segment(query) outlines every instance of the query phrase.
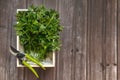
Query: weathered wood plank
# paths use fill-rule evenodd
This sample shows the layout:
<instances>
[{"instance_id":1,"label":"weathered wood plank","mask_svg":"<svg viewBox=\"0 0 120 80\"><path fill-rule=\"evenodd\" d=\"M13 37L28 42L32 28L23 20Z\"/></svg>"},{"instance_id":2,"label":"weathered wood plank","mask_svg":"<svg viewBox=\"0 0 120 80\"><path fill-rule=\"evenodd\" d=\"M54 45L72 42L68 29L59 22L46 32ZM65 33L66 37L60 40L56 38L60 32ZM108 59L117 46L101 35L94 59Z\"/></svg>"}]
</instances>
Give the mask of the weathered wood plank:
<instances>
[{"instance_id":1,"label":"weathered wood plank","mask_svg":"<svg viewBox=\"0 0 120 80\"><path fill-rule=\"evenodd\" d=\"M118 0L118 17L117 15L118 19L117 32L118 32L117 35L118 40L117 38L118 42L117 45L118 43L118 58L117 56L118 60L118 69L117 67L118 71L117 76L118 76L118 80L120 80L120 0Z\"/></svg>"},{"instance_id":2,"label":"weathered wood plank","mask_svg":"<svg viewBox=\"0 0 120 80\"><path fill-rule=\"evenodd\" d=\"M75 4L74 5L74 12L73 27L74 25L73 29L74 27L73 31L75 34L74 39L75 37L74 43L75 41L74 45L75 49L75 54L73 59L75 59L75 61L72 65L74 64L75 65L74 70L74 75L73 73L74 77L74 80L86 80L86 46L87 42L86 44L87 36L87 0L76 0Z\"/></svg>"},{"instance_id":3,"label":"weathered wood plank","mask_svg":"<svg viewBox=\"0 0 120 80\"><path fill-rule=\"evenodd\" d=\"M28 7L32 5L37 5L35 6L43 5L43 1L45 0L27 0L26 4L27 6Z\"/></svg>"},{"instance_id":4,"label":"weathered wood plank","mask_svg":"<svg viewBox=\"0 0 120 80\"><path fill-rule=\"evenodd\" d=\"M1 36L0 43L0 80L8 80L9 75L9 71L7 71L6 72L6 64L4 64L8 61L6 60L7 50L7 29L5 28L0 28L0 38ZM4 23L5 23L5 22L4 21ZM4 35L4 36L3 37L3 35ZM7 56L7 58L8 58L8 57ZM8 66L9 68L9 65ZM8 70L8 67L7 69ZM8 72L8 73L7 74L7 72Z\"/></svg>"},{"instance_id":5,"label":"weathered wood plank","mask_svg":"<svg viewBox=\"0 0 120 80\"><path fill-rule=\"evenodd\" d=\"M10 5L9 3L11 3L7 0L0 0L0 5L1 3L0 8L0 27L7 28L8 26L8 20L9 14L8 13L9 9L8 9ZM5 2L6 2L6 3L5 4Z\"/></svg>"},{"instance_id":6,"label":"weathered wood plank","mask_svg":"<svg viewBox=\"0 0 120 80\"><path fill-rule=\"evenodd\" d=\"M61 19L61 23L63 26L67 26L68 28L73 26L71 26L72 24L72 20L74 8L74 4L75 0L74 1L72 0L59 0L59 4L57 5L59 5L58 9L61 16L60 15Z\"/></svg>"},{"instance_id":7,"label":"weathered wood plank","mask_svg":"<svg viewBox=\"0 0 120 80\"><path fill-rule=\"evenodd\" d=\"M15 47L16 47L16 34L14 29L13 28L13 24L17 23L16 22L16 16L15 18L16 10L19 8L25 8L26 7L25 3L26 5L25 0L21 2L19 1L12 0L11 2L10 0L9 13L9 18L8 16L9 20L8 37L8 41L10 41L8 45L9 48L9 44ZM19 70L16 66L16 60L15 56L11 55L10 56L9 63L9 67L7 66L9 69L9 74L10 78L9 76L8 80L14 80L18 79L19 80L24 79L24 69L23 68L19 68Z\"/></svg>"},{"instance_id":8,"label":"weathered wood plank","mask_svg":"<svg viewBox=\"0 0 120 80\"><path fill-rule=\"evenodd\" d=\"M55 80L54 77L55 77L54 72L55 74L54 69L56 68L47 68L47 71L44 71L45 76L44 74L44 80Z\"/></svg>"},{"instance_id":9,"label":"weathered wood plank","mask_svg":"<svg viewBox=\"0 0 120 80\"><path fill-rule=\"evenodd\" d=\"M104 60L106 58L105 62L106 61L105 65L103 64L105 67L104 67L106 70L106 80L117 80L117 74L116 76L117 72L117 16L116 18L117 14L117 0L106 0L105 13L105 24L104 22L105 26L104 31L105 31L103 35L103 41L104 39L103 44L105 47L104 51L105 53L103 55L104 59L103 57Z\"/></svg>"},{"instance_id":10,"label":"weathered wood plank","mask_svg":"<svg viewBox=\"0 0 120 80\"><path fill-rule=\"evenodd\" d=\"M72 22L73 20L73 16L74 6L75 0L59 0L58 8L60 15L61 23L64 27L64 29L61 35L63 36L61 36L62 44L61 50L58 54L58 58L57 67L57 80L71 80L71 78L74 80L73 77L74 79L74 75L71 75L75 73L71 71L74 71L74 63L71 62L73 62L73 58L72 58L74 54L74 50L73 45L74 41L73 34L74 36L73 30L72 30L74 26L73 26Z\"/></svg>"},{"instance_id":11,"label":"weathered wood plank","mask_svg":"<svg viewBox=\"0 0 120 80\"><path fill-rule=\"evenodd\" d=\"M8 34L9 38L8 40L10 40L10 43L8 43L14 47L16 47L16 34L14 29L13 26L16 22L16 15L15 17L17 9L24 8L26 8L26 0L22 1L20 1L12 0L11 2L10 0L11 6L9 6L9 19L10 17L9 22L9 30L8 28L9 32ZM9 72L10 70L9 76L10 74L9 80L17 80L15 79L19 80L23 80L24 78L24 68L17 68L16 65L16 57L12 55L10 55L10 57L9 61L10 65L9 70L10 68Z\"/></svg>"},{"instance_id":12,"label":"weathered wood plank","mask_svg":"<svg viewBox=\"0 0 120 80\"><path fill-rule=\"evenodd\" d=\"M91 62L90 57L90 51L89 53L90 49L90 45L89 40L91 39L89 35L90 35L91 31L90 30L91 26L90 28L91 20L91 1L88 0L87 3L87 7L88 5L87 10L87 41L86 48L87 46L86 50L87 48L86 53L87 53L86 56L86 66L87 64L86 69L86 80L91 80L90 77L91 72L90 74L91 71L91 67L90 62Z\"/></svg>"},{"instance_id":13,"label":"weathered wood plank","mask_svg":"<svg viewBox=\"0 0 120 80\"><path fill-rule=\"evenodd\" d=\"M88 75L87 80L102 80L102 71L100 63L102 62L102 34L103 18L103 0L90 0L92 1L88 1L88 7L89 5L88 10L88 14L89 12L88 17L88 35L87 35L89 39L88 40L88 47L87 49L89 50L87 51L88 53L87 59L88 57L87 62L87 67L88 65L87 70L88 70L87 73L88 71L87 75L87 77Z\"/></svg>"},{"instance_id":14,"label":"weathered wood plank","mask_svg":"<svg viewBox=\"0 0 120 80\"><path fill-rule=\"evenodd\" d=\"M0 38L1 36L0 41L0 46L1 44L0 48L1 52L0 50L0 60L1 58L0 62L1 60L0 65L0 72L1 70L0 76L0 80L10 80L8 79L13 78L11 79L15 80L14 77L15 79L14 75L11 77L10 70L11 70L10 67L11 67L10 64L10 55L9 51L10 39L10 35L9 35L11 31L11 22L10 24L11 20L11 14L9 13L11 8L11 2L8 0L4 0L6 1L1 0L0 3L1 7L0 8ZM15 66L14 64L13 66Z\"/></svg>"},{"instance_id":15,"label":"weathered wood plank","mask_svg":"<svg viewBox=\"0 0 120 80\"><path fill-rule=\"evenodd\" d=\"M57 4L57 0L44 0L43 3L46 7L54 9L56 9Z\"/></svg>"}]
</instances>

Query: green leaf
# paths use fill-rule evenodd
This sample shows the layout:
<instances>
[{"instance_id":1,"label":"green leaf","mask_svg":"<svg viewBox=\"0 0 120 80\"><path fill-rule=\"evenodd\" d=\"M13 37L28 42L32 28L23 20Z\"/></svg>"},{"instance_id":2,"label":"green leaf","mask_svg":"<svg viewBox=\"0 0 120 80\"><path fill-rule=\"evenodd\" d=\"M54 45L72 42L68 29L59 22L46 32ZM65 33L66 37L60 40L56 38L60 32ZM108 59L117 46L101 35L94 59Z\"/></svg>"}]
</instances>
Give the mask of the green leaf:
<instances>
[{"instance_id":1,"label":"green leaf","mask_svg":"<svg viewBox=\"0 0 120 80\"><path fill-rule=\"evenodd\" d=\"M25 53L29 53L31 55L35 54L36 55L37 53L37 56L32 56L32 57L37 59L38 60L42 61L43 60L47 57L46 55L52 51L59 50L60 46L60 35L59 35L63 28L60 24L59 13L53 9L49 9L43 6L33 6L33 5L27 9L29 10L27 11L19 11L16 15L18 24L15 24L14 27L18 36L20 36L20 42L23 46Z\"/></svg>"}]
</instances>

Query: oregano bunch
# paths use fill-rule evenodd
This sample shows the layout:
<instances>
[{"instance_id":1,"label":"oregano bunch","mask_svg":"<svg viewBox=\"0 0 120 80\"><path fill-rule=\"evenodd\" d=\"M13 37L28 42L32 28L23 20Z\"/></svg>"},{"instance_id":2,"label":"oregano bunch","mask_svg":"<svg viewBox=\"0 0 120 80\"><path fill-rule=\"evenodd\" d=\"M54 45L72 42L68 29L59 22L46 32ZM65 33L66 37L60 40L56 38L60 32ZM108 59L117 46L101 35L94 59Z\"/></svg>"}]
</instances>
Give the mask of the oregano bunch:
<instances>
[{"instance_id":1,"label":"oregano bunch","mask_svg":"<svg viewBox=\"0 0 120 80\"><path fill-rule=\"evenodd\" d=\"M20 43L23 47L26 54L27 53L31 55L31 56L39 60L44 60L42 59L46 58L47 54L48 54L54 51L59 50L61 42L60 44L60 35L59 35L63 28L60 24L59 13L53 9L49 9L44 7L45 6L32 6L28 8L28 11L20 11L16 14L17 20L18 23L14 25L17 35L18 35L20 39Z\"/></svg>"}]
</instances>

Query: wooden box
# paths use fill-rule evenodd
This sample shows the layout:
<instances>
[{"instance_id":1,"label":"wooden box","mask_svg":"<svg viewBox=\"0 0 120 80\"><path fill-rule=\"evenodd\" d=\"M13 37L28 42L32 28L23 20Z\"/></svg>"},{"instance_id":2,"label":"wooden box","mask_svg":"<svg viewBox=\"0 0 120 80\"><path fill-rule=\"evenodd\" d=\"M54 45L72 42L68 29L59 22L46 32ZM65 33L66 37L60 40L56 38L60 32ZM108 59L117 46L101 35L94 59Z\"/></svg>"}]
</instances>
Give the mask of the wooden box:
<instances>
[{"instance_id":1,"label":"wooden box","mask_svg":"<svg viewBox=\"0 0 120 80\"><path fill-rule=\"evenodd\" d=\"M40 63L42 63L44 67L55 67L55 52L54 52L52 53L51 54L51 59L42 60L44 61ZM20 44L19 40L19 36L17 36L17 50L22 51L23 51L22 46ZM27 62L33 67L40 67L35 64L31 62ZM18 59L17 60L17 67L24 67L22 64L21 65ZM29 9L17 9L17 13L19 11L27 11ZM18 23L18 22L17 21L17 23Z\"/></svg>"}]
</instances>

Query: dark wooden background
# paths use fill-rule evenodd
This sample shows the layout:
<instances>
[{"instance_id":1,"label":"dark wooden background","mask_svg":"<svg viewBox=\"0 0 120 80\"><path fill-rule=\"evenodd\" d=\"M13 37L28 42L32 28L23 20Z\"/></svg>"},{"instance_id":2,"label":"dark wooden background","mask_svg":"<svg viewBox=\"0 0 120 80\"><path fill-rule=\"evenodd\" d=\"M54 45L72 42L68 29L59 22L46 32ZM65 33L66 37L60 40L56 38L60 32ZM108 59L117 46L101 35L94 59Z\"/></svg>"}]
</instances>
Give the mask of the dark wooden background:
<instances>
[{"instance_id":1,"label":"dark wooden background","mask_svg":"<svg viewBox=\"0 0 120 80\"><path fill-rule=\"evenodd\" d=\"M13 27L16 21L15 15L16 11L16 9L20 9L27 8L32 4L36 5L40 5L42 4L49 8L53 8L59 11L60 15L61 23L64 27L64 29L61 35L62 46L60 51L56 53L56 66L53 68L49 68L48 67L46 71L44 71L39 68L35 68L39 74L42 80L120 80L120 0L0 0L0 80L40 80L35 77L27 68L17 68L16 65L16 58L12 55L10 54L9 49L9 45L16 47L16 36Z\"/></svg>"}]
</instances>

